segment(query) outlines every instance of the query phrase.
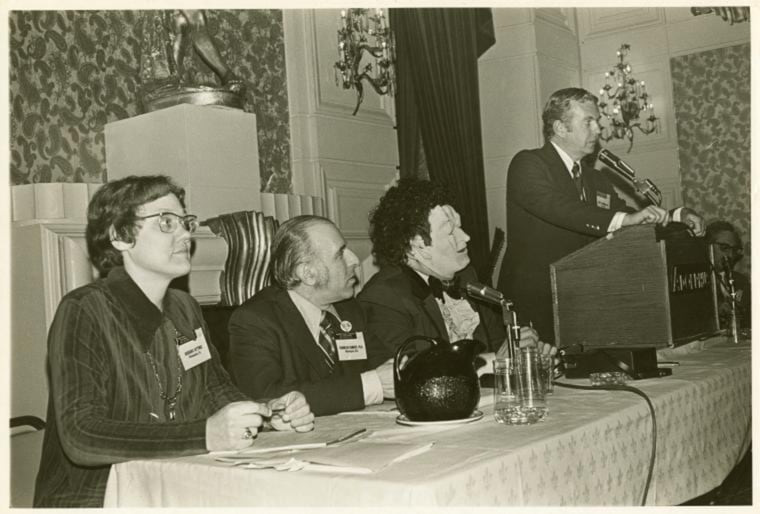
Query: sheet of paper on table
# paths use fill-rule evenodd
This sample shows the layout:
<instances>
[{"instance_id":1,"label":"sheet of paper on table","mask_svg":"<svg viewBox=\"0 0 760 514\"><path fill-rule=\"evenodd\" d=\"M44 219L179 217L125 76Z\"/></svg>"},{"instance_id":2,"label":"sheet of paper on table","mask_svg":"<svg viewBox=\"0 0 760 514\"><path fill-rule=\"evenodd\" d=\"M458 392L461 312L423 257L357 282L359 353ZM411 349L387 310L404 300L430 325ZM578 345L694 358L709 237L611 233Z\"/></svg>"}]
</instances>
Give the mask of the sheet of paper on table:
<instances>
[{"instance_id":1,"label":"sheet of paper on table","mask_svg":"<svg viewBox=\"0 0 760 514\"><path fill-rule=\"evenodd\" d=\"M295 471L303 469L309 469L321 471L335 471L353 473L370 473L379 471L393 464L421 454L432 448L434 442L423 444L413 444L379 441L359 440L333 446L324 446L320 448L282 450L263 453L238 452L232 455L220 455L216 457L217 461L254 469L272 468L282 471Z\"/></svg>"}]
</instances>

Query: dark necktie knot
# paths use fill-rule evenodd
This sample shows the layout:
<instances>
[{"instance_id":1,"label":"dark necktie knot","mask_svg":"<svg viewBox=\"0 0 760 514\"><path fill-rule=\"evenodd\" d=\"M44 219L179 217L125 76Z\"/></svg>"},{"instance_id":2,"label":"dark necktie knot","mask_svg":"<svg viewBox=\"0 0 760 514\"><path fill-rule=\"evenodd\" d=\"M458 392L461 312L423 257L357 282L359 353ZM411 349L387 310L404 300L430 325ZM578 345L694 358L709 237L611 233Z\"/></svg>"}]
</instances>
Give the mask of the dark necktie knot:
<instances>
[{"instance_id":1,"label":"dark necktie knot","mask_svg":"<svg viewBox=\"0 0 760 514\"><path fill-rule=\"evenodd\" d=\"M323 311L322 318L320 323L320 327L326 332L332 336L334 336L340 325L339 320L331 312L327 311Z\"/></svg>"},{"instance_id":2,"label":"dark necktie knot","mask_svg":"<svg viewBox=\"0 0 760 514\"><path fill-rule=\"evenodd\" d=\"M456 299L461 299L461 292L458 277L456 277L451 281L442 281L432 276L428 277L428 283L433 296L443 301L443 292L445 291L449 297Z\"/></svg>"},{"instance_id":3,"label":"dark necktie knot","mask_svg":"<svg viewBox=\"0 0 760 514\"><path fill-rule=\"evenodd\" d=\"M337 333L340 323L336 316L327 311L323 311L320 323L320 334L317 342L324 352L327 358L326 361L328 368L333 369L337 360L337 354L335 346L335 334Z\"/></svg>"}]
</instances>

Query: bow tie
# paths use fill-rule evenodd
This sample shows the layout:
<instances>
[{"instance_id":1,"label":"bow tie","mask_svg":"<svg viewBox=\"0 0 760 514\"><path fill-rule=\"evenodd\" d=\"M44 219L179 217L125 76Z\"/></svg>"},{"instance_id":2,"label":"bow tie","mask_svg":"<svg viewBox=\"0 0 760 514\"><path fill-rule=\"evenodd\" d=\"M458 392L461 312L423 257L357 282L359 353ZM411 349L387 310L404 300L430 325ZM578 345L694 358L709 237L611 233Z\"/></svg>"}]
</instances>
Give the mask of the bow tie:
<instances>
[{"instance_id":1,"label":"bow tie","mask_svg":"<svg viewBox=\"0 0 760 514\"><path fill-rule=\"evenodd\" d=\"M459 299L462 297L458 277L456 277L451 281L443 282L431 275L428 279L428 283L433 296L443 301L443 292L445 291L450 298Z\"/></svg>"}]
</instances>

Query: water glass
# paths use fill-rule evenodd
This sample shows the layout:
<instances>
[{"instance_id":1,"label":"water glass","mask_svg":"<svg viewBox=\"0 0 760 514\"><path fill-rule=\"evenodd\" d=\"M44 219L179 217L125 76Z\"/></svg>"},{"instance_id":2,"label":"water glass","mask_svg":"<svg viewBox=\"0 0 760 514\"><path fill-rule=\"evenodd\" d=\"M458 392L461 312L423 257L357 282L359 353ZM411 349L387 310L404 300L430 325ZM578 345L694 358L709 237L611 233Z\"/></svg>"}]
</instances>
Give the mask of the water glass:
<instances>
[{"instance_id":1,"label":"water glass","mask_svg":"<svg viewBox=\"0 0 760 514\"><path fill-rule=\"evenodd\" d=\"M541 360L541 355L535 347L527 347L520 350L517 378L518 376L518 388L517 392L520 399L520 409L522 414L526 419L526 423L532 424L544 419L548 412L545 390L545 381L543 374Z\"/></svg>"},{"instance_id":2,"label":"water glass","mask_svg":"<svg viewBox=\"0 0 760 514\"><path fill-rule=\"evenodd\" d=\"M493 363L494 375L494 416L496 421L503 424L511 425L527 423L527 418L524 416L520 407L520 397L518 391L518 362L516 359L504 358L496 358Z\"/></svg>"},{"instance_id":3,"label":"water glass","mask_svg":"<svg viewBox=\"0 0 760 514\"><path fill-rule=\"evenodd\" d=\"M540 354L539 356L541 367L541 372L545 394L553 394L554 390L553 382L554 376L554 358L552 355L544 354Z\"/></svg>"}]
</instances>

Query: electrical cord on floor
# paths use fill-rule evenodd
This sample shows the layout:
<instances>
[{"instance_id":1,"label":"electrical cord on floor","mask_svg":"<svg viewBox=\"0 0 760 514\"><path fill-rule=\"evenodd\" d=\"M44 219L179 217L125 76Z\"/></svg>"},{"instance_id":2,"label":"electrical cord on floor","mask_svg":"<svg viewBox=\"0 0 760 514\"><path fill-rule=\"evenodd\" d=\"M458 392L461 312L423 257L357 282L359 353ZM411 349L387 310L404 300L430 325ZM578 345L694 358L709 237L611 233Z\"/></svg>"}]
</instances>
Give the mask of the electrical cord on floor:
<instances>
[{"instance_id":1,"label":"electrical cord on floor","mask_svg":"<svg viewBox=\"0 0 760 514\"><path fill-rule=\"evenodd\" d=\"M570 384L554 381L553 385L572 389L591 390L629 391L644 398L650 410L652 419L652 449L647 477L642 498L641 506L645 506L648 492L650 486L653 473L654 464L656 453L656 440L657 434L655 409L649 397L642 391L631 386L623 385L586 386Z\"/></svg>"}]
</instances>

